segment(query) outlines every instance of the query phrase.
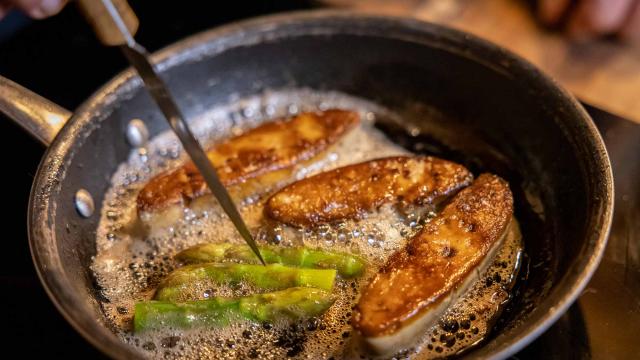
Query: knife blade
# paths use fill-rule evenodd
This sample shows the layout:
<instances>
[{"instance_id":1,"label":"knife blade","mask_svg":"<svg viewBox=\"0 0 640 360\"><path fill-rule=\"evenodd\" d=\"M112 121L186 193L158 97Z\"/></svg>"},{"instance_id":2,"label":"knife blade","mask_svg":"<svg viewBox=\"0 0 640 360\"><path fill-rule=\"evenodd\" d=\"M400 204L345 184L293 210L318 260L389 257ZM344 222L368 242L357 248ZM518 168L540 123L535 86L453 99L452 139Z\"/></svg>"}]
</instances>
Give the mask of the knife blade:
<instances>
[{"instance_id":1,"label":"knife blade","mask_svg":"<svg viewBox=\"0 0 640 360\"><path fill-rule=\"evenodd\" d=\"M182 114L170 93L165 83L155 70L149 59L149 55L145 48L136 42L127 25L127 21L131 22L131 16L135 21L135 28L137 28L137 19L125 1L116 0L117 8L111 0L101 0L97 2L93 0L79 1L85 13L92 21L94 28L103 42L112 45L119 45L124 55L143 81L145 87L157 105L182 144L184 149L200 172L209 188L242 237L264 266L265 264L255 241L226 189L219 179L217 173L200 144L191 131ZM128 15L126 19L121 16L121 11ZM113 36L117 28L120 36Z\"/></svg>"},{"instance_id":2,"label":"knife blade","mask_svg":"<svg viewBox=\"0 0 640 360\"><path fill-rule=\"evenodd\" d=\"M207 185L244 240L250 247L263 265L265 264L255 241L226 189L219 179L216 170L212 165L205 152L193 135L161 78L157 74L148 59L146 50L136 43L134 47L122 45L122 50L131 65L135 68L142 79L146 88L168 121L171 127L181 142L185 150L202 175Z\"/></svg>"}]
</instances>

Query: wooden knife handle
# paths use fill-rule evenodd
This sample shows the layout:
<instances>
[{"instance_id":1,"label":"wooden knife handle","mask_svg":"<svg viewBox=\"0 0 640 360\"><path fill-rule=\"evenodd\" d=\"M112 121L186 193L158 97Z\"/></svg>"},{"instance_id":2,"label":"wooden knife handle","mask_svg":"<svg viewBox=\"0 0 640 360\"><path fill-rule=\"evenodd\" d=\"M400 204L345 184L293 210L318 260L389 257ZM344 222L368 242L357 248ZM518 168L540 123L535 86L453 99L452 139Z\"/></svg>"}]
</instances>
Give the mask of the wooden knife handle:
<instances>
[{"instance_id":1,"label":"wooden knife handle","mask_svg":"<svg viewBox=\"0 0 640 360\"><path fill-rule=\"evenodd\" d=\"M79 8L93 28L97 36L102 43L109 46L122 45L126 44L131 41L138 28L139 22L137 17L129 5L126 0L76 0Z\"/></svg>"}]
</instances>

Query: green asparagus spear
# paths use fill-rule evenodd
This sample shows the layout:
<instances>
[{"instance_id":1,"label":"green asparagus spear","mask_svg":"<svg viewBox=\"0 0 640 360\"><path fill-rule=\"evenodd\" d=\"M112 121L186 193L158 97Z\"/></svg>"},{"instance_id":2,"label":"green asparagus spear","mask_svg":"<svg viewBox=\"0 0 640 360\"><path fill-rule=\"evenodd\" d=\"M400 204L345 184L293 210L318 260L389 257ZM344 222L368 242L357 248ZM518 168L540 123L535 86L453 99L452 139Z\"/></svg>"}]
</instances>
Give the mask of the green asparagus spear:
<instances>
[{"instance_id":1,"label":"green asparagus spear","mask_svg":"<svg viewBox=\"0 0 640 360\"><path fill-rule=\"evenodd\" d=\"M238 313L239 305L239 300L231 298L212 298L214 299L193 301L180 304L176 304L165 301L155 301L155 300L136 303L134 313L134 331L137 332L150 329L157 329L165 327L170 327L183 329L198 326L221 327L228 325Z\"/></svg>"},{"instance_id":2,"label":"green asparagus spear","mask_svg":"<svg viewBox=\"0 0 640 360\"><path fill-rule=\"evenodd\" d=\"M304 247L296 247L292 248L272 246L259 246L260 252L265 262L312 268L335 268L341 276L348 278L360 275L364 270L366 262L358 256L351 254L311 249ZM249 247L245 245L219 244L201 244L187 249L177 254L176 259L186 263L217 262L228 260L246 263L257 263L257 259Z\"/></svg>"},{"instance_id":3,"label":"green asparagus spear","mask_svg":"<svg viewBox=\"0 0 640 360\"><path fill-rule=\"evenodd\" d=\"M263 289L276 290L299 286L306 287L313 287L328 290L332 289L336 274L336 270L330 269L311 269L288 267L278 264L264 265L204 263L184 266L173 271L162 281L156 291L155 299L169 301L194 300L193 293L193 285L206 280L219 284L227 284L234 285L243 282Z\"/></svg>"},{"instance_id":4,"label":"green asparagus spear","mask_svg":"<svg viewBox=\"0 0 640 360\"><path fill-rule=\"evenodd\" d=\"M245 317L264 322L273 322L279 320L296 321L300 319L316 316L325 312L333 303L335 299L330 293L321 289L297 287L276 292L253 295L241 298L239 306L240 311Z\"/></svg>"},{"instance_id":5,"label":"green asparagus spear","mask_svg":"<svg viewBox=\"0 0 640 360\"><path fill-rule=\"evenodd\" d=\"M219 327L227 325L235 319L245 319L263 322L287 321L291 322L322 314L332 305L335 299L329 292L320 289L297 287L275 292L236 298L227 298L217 297L206 300L193 301L175 304L170 302L160 301L154 301L140 302L135 305L134 326L135 332L168 327L178 328L209 327Z\"/></svg>"}]
</instances>

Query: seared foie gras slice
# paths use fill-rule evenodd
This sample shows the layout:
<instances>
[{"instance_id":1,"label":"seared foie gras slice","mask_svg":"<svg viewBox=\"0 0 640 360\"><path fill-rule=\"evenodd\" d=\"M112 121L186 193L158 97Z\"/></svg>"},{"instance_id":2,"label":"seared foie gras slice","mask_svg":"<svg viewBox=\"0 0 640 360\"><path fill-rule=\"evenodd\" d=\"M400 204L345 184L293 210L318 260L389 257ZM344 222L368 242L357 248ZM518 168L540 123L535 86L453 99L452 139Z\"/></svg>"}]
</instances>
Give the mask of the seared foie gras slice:
<instances>
[{"instance_id":1,"label":"seared foie gras slice","mask_svg":"<svg viewBox=\"0 0 640 360\"><path fill-rule=\"evenodd\" d=\"M469 186L455 195L443 211L410 240L406 247L394 253L364 290L355 309L352 323L375 351L381 354L390 354L412 345L423 331L436 321L446 309L451 301L463 291L491 261L509 228L513 212L513 199L507 183L496 175L483 174Z\"/></svg>"},{"instance_id":2,"label":"seared foie gras slice","mask_svg":"<svg viewBox=\"0 0 640 360\"><path fill-rule=\"evenodd\" d=\"M228 186L241 184L250 187L252 180L259 181L263 186L266 178L275 181L287 176L294 165L310 160L324 151L331 145L335 143L347 132L358 124L360 115L351 111L333 109L328 111L302 113L290 119L273 121L261 125L238 136L229 139L215 146L206 153L216 169L223 184ZM146 184L137 197L137 206L139 215L146 213L157 213L177 205L188 205L192 200L209 193L203 178L191 162L178 169L159 175Z\"/></svg>"},{"instance_id":3,"label":"seared foie gras slice","mask_svg":"<svg viewBox=\"0 0 640 360\"><path fill-rule=\"evenodd\" d=\"M414 157L398 156L369 161L340 168L313 176L293 183L273 195L267 202L265 208L266 215L275 220L296 227L305 227L334 222L340 220L358 218L367 212L374 210L386 203L392 203L400 205L420 205L436 203L447 196L470 184L473 176L463 165L432 157Z\"/></svg>"}]
</instances>

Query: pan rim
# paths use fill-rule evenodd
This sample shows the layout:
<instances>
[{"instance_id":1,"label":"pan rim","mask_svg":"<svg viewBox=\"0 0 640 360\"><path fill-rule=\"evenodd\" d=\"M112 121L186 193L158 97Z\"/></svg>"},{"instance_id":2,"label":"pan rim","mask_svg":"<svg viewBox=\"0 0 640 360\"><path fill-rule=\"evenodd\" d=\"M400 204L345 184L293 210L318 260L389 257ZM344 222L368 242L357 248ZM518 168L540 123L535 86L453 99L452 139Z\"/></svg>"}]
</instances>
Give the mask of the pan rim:
<instances>
[{"instance_id":1,"label":"pan rim","mask_svg":"<svg viewBox=\"0 0 640 360\"><path fill-rule=\"evenodd\" d=\"M549 328L568 308L578 297L597 268L603 255L612 222L614 201L613 177L611 165L602 137L584 108L566 90L527 61L512 53L490 42L464 32L410 18L374 15L356 12L336 10L312 10L291 12L264 16L236 22L218 27L190 36L154 53L152 58L161 70L190 61L196 61L199 55L212 55L239 46L247 45L233 40L251 33L265 33L297 24L306 24L316 21L358 22L355 26L368 21L395 27L399 31L413 32L427 36L437 33L445 40L465 41L509 61L512 68L518 68L536 80L540 85L553 91L571 107L576 118L580 117L585 136L590 139L593 153L593 162L598 165L602 182L599 186L601 193L599 216L595 217L599 221L591 225L590 237L583 247L588 247L588 258L580 263L580 269L569 268L560 282L556 283L554 291L562 290L564 294L556 304L545 304L553 297L551 292L541 305L549 305L546 315L539 315L536 321L531 321L531 314L526 325L519 326L519 334L511 341L487 354L482 354L483 347L474 350L468 355L492 358L505 358L519 351ZM51 228L55 202L51 197L56 185L64 176L65 160L95 120L91 114L97 109L107 107L109 94L121 93L139 86L133 71L129 68L114 77L86 100L46 151L38 168L30 196L28 219L29 227L29 244L35 268L49 297L68 322L86 339L104 353L114 357L130 357L140 355L123 343L108 329L97 322L82 321L71 306L69 284L56 253L45 252L40 244L47 241L55 242L54 232ZM265 40L258 36L257 41Z\"/></svg>"}]
</instances>

